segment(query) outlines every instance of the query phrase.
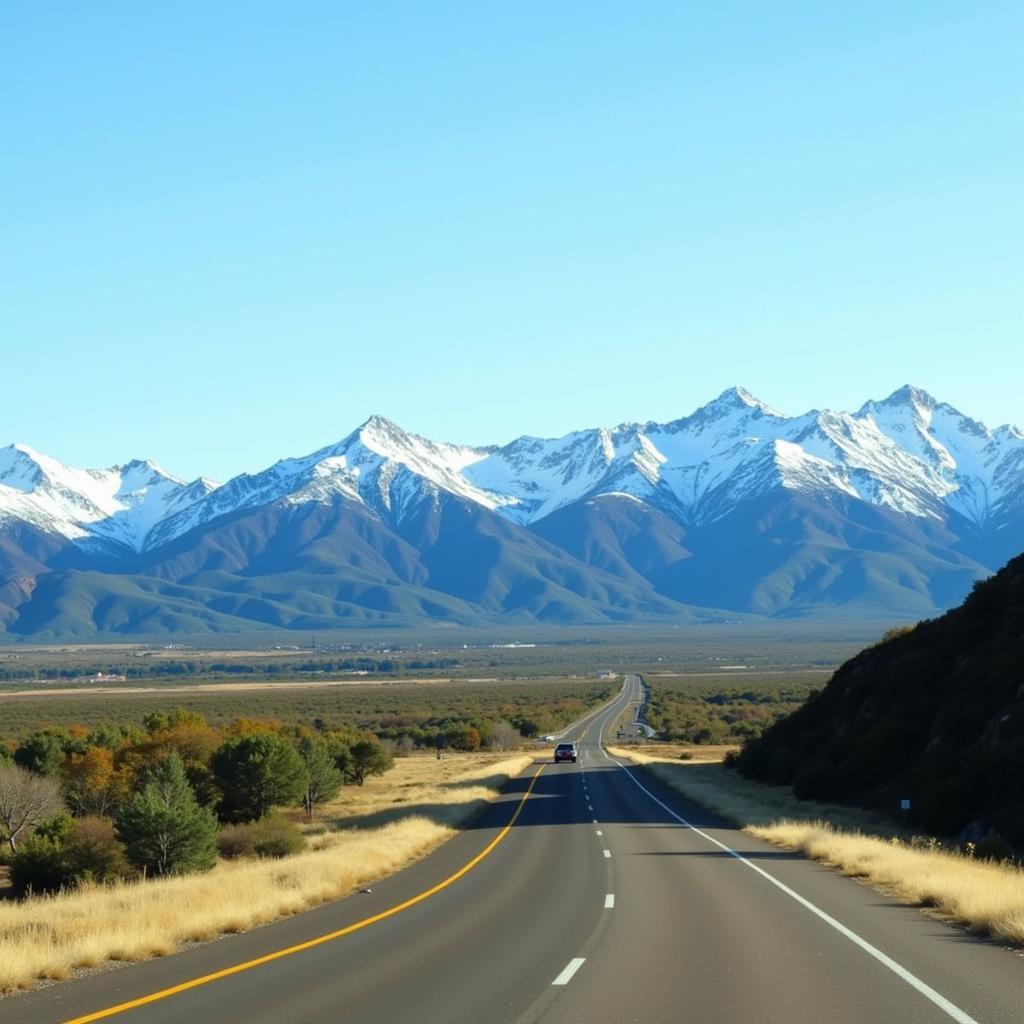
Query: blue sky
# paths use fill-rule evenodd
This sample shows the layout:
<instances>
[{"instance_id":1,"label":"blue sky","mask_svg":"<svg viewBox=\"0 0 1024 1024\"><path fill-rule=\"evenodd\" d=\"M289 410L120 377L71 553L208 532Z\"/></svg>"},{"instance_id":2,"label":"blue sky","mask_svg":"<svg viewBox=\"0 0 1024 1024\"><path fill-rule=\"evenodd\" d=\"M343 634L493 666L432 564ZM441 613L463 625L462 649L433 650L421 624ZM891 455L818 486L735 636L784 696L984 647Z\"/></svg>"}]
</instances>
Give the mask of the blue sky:
<instances>
[{"instance_id":1,"label":"blue sky","mask_svg":"<svg viewBox=\"0 0 1024 1024\"><path fill-rule=\"evenodd\" d=\"M1024 421L1024 15L1018 3L671 3L259 4L14 3L0 11L0 111L5 131L0 173L0 338L3 373L0 442L21 441L78 466L152 457L180 475L224 477L335 441L375 411L429 436L470 443L505 442L520 432L553 436L582 426L683 416L735 382L788 414L819 406L850 409L910 381L990 424Z\"/></svg>"}]
</instances>

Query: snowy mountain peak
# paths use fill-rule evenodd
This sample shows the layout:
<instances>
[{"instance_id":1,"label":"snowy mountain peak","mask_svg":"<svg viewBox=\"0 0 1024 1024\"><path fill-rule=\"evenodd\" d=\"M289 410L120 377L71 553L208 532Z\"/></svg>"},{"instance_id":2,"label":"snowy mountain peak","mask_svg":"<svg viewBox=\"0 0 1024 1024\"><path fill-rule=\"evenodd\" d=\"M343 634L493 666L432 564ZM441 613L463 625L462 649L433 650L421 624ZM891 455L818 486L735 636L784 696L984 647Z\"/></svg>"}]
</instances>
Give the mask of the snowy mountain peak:
<instances>
[{"instance_id":1,"label":"snowy mountain peak","mask_svg":"<svg viewBox=\"0 0 1024 1024\"><path fill-rule=\"evenodd\" d=\"M203 479L187 484L148 460L133 460L123 465L102 469L80 469L68 466L25 445L13 445L0 450L0 522L15 520L25 521L44 531L77 541L102 540L139 550L150 530L165 517L205 497L217 485Z\"/></svg>"},{"instance_id":2,"label":"snowy mountain peak","mask_svg":"<svg viewBox=\"0 0 1024 1024\"><path fill-rule=\"evenodd\" d=\"M24 491L30 491L44 476L38 453L26 446L13 444L0 449L0 485Z\"/></svg>"},{"instance_id":3,"label":"snowy mountain peak","mask_svg":"<svg viewBox=\"0 0 1024 1024\"><path fill-rule=\"evenodd\" d=\"M878 404L885 405L908 405L918 409L932 411L939 403L930 393L923 389L912 385L906 384L895 391Z\"/></svg>"},{"instance_id":4,"label":"snowy mountain peak","mask_svg":"<svg viewBox=\"0 0 1024 1024\"><path fill-rule=\"evenodd\" d=\"M371 416L345 440L357 439L368 445L377 445L383 447L389 447L396 444L404 444L410 436L405 430L396 423L383 416L375 414Z\"/></svg>"},{"instance_id":5,"label":"snowy mountain peak","mask_svg":"<svg viewBox=\"0 0 1024 1024\"><path fill-rule=\"evenodd\" d=\"M773 417L780 417L781 413L759 399L742 387L734 386L727 389L711 402L700 408L697 412L712 415L723 415L736 410L754 410Z\"/></svg>"},{"instance_id":6,"label":"snowy mountain peak","mask_svg":"<svg viewBox=\"0 0 1024 1024\"><path fill-rule=\"evenodd\" d=\"M632 496L691 527L722 519L743 502L778 489L858 499L907 517L943 520L951 510L983 530L1014 515L1024 501L1024 434L1010 425L993 431L909 384L852 414L823 410L788 418L740 387L731 388L689 416L661 425L651 422L580 430L552 439L523 436L503 446L480 448L435 441L410 433L386 417L373 415L343 440L303 457L280 460L258 474L242 474L221 487L203 478L186 484L150 461L138 460L105 470L78 470L21 445L0 449L0 520L22 520L77 541L103 539L138 550L150 550L217 518L282 500L292 505L341 500L359 502L391 524L401 523L416 509L447 494L494 511L518 524L531 525L571 503L612 493Z\"/></svg>"},{"instance_id":7,"label":"snowy mountain peak","mask_svg":"<svg viewBox=\"0 0 1024 1024\"><path fill-rule=\"evenodd\" d=\"M152 460L146 459L133 459L122 465L111 467L112 471L116 471L125 474L132 473L140 476L147 475L156 478L169 479L179 483L185 483L181 479L174 476Z\"/></svg>"}]
</instances>

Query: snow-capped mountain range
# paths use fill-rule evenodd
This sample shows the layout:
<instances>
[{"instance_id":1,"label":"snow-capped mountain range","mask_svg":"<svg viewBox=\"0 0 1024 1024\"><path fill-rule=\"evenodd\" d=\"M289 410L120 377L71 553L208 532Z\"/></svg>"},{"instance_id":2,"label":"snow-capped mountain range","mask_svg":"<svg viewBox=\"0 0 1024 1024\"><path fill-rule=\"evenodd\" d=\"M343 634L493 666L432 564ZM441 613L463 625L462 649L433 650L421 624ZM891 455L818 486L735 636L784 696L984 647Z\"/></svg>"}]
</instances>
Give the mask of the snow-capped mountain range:
<instances>
[{"instance_id":1,"label":"snow-capped mountain range","mask_svg":"<svg viewBox=\"0 0 1024 1024\"><path fill-rule=\"evenodd\" d=\"M340 442L300 458L283 459L256 475L243 474L220 486L204 477L187 484L148 460L100 470L74 469L20 444L0 449L0 521L18 519L75 541L94 539L148 551L223 515L283 499L293 504L321 501L334 493L362 503L389 521L401 521L417 503L442 491L473 502L521 525L529 525L578 500L616 493L640 499L689 527L705 525L723 517L741 503L777 487L799 492L852 496L909 517L938 520L953 511L981 530L1018 508L1024 497L1024 433L1010 425L993 430L908 385L881 401L869 401L855 413L816 411L788 418L740 388L732 388L691 415L665 424L648 423L582 430L554 440L523 436L504 446L477 448L432 441L409 433L384 417L373 416Z\"/></svg>"},{"instance_id":2,"label":"snow-capped mountain range","mask_svg":"<svg viewBox=\"0 0 1024 1024\"><path fill-rule=\"evenodd\" d=\"M957 578L954 591L1024 546L1024 433L1010 425L990 429L953 408L908 385L881 401L868 401L856 413L817 411L786 417L741 388L731 388L693 414L661 425L656 422L583 430L552 440L525 436L501 447L469 447L421 438L375 415L339 442L300 458L284 459L255 474L242 474L221 485L202 478L186 483L147 460L101 470L74 469L20 444L0 449L0 589L17 585L5 619L17 619L47 573L102 567L102 572L166 576L169 570L153 568L172 544L177 551L247 515L273 508L275 516L308 515L312 508L345 508L348 522L367 532L386 531L391 547L375 539L375 551L394 550L394 543L411 544L416 553L407 558L426 560L436 531L415 532L452 502L477 516L475 530L496 531L512 544L555 544L558 558L633 581L662 600L722 606L682 583L748 512L774 501L773 519L746 528L753 538L779 529L778 501L824 510L846 522L825 531L860 558L858 570L871 579L880 571L892 585L926 591L937 608L936 581ZM600 508L619 540L575 551L576 537L566 524L573 508ZM878 550L878 532L905 545L913 532L914 570L925 582L893 583L900 574L889 563L863 560ZM645 555L645 570L637 576L634 556L617 546L640 533L662 553L670 533L677 569L660 571ZM810 549L819 568L832 557L818 535L809 533L810 513L785 513L799 523L805 560ZM787 571L783 589L790 596L766 610L778 612L814 573L804 565ZM435 560L412 574L430 590L443 575ZM10 539L29 528L36 540L29 546L34 553L45 538L46 555L31 554ZM350 536L345 572L365 572L368 557L354 555ZM579 569L543 570L544 588ZM849 522L875 538L849 541ZM254 547L251 537L242 543L233 535L231 550ZM390 587L393 566L377 568ZM479 604L478 595L446 592ZM929 562L941 552L943 568ZM710 547L690 550L695 539ZM660 615L673 609L655 602ZM458 558L458 540L447 557Z\"/></svg>"}]
</instances>

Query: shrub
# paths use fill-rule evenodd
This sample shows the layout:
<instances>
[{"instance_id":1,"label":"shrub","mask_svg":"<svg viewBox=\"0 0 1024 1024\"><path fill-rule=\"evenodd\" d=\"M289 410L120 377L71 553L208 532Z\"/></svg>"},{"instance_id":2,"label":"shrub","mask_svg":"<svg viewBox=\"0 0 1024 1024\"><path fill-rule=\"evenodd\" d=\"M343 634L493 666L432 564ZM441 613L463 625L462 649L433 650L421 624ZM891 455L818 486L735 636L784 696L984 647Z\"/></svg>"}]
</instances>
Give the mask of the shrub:
<instances>
[{"instance_id":1,"label":"shrub","mask_svg":"<svg viewBox=\"0 0 1024 1024\"><path fill-rule=\"evenodd\" d=\"M76 883L86 881L107 882L128 876L131 872L124 849L115 836L114 822L107 818L90 816L76 819L69 835L64 843L64 858L70 874Z\"/></svg>"},{"instance_id":2,"label":"shrub","mask_svg":"<svg viewBox=\"0 0 1024 1024\"><path fill-rule=\"evenodd\" d=\"M256 823L239 823L222 825L217 838L217 848L219 856L229 859L236 859L242 857L256 857L255 845L256 839Z\"/></svg>"},{"instance_id":3,"label":"shrub","mask_svg":"<svg viewBox=\"0 0 1024 1024\"><path fill-rule=\"evenodd\" d=\"M255 822L223 826L218 839L218 851L224 858L233 859L241 857L283 857L301 851L305 845L305 840L301 832L295 824L280 816L271 816Z\"/></svg>"},{"instance_id":4,"label":"shrub","mask_svg":"<svg viewBox=\"0 0 1024 1024\"><path fill-rule=\"evenodd\" d=\"M73 881L63 855L62 845L45 836L31 835L19 848L12 858L11 867L11 886L16 896L23 897L30 894L52 893L71 885Z\"/></svg>"},{"instance_id":5,"label":"shrub","mask_svg":"<svg viewBox=\"0 0 1024 1024\"><path fill-rule=\"evenodd\" d=\"M499 721L492 726L487 741L488 749L503 751L520 749L524 738L513 725L506 721Z\"/></svg>"},{"instance_id":6,"label":"shrub","mask_svg":"<svg viewBox=\"0 0 1024 1024\"><path fill-rule=\"evenodd\" d=\"M305 846L305 840L301 832L293 822L281 817L270 817L258 823L259 833L255 846L256 853L260 856L272 858L279 858L300 852Z\"/></svg>"}]
</instances>

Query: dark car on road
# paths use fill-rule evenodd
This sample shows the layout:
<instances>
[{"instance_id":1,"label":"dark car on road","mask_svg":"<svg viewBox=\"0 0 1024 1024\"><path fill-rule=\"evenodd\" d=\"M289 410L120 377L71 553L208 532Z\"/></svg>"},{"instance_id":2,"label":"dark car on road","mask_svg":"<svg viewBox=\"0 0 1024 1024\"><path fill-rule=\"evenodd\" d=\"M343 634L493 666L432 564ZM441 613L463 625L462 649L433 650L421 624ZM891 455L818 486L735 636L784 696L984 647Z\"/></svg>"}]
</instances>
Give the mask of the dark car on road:
<instances>
[{"instance_id":1,"label":"dark car on road","mask_svg":"<svg viewBox=\"0 0 1024 1024\"><path fill-rule=\"evenodd\" d=\"M557 744L554 753L554 762L569 761L575 763L578 757L577 750L575 743L569 742Z\"/></svg>"}]
</instances>

